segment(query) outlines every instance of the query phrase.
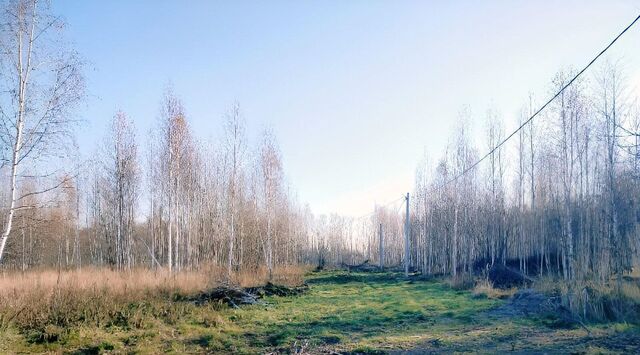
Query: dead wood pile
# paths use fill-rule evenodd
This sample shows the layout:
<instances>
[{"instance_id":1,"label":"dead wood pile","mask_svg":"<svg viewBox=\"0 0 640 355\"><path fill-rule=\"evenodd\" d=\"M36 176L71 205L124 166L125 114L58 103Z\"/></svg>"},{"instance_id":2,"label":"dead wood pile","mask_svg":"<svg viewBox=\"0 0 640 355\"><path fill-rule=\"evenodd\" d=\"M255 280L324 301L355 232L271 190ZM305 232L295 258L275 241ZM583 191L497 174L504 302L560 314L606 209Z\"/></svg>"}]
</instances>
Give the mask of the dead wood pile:
<instances>
[{"instance_id":1,"label":"dead wood pile","mask_svg":"<svg viewBox=\"0 0 640 355\"><path fill-rule=\"evenodd\" d=\"M235 308L243 305L264 304L261 299L266 296L276 296L283 297L299 295L309 290L307 283L300 286L292 287L277 285L269 282L263 286L241 288L227 285L219 286L209 290L200 293L188 299L188 300L200 305L211 302L216 302L223 303Z\"/></svg>"},{"instance_id":2,"label":"dead wood pile","mask_svg":"<svg viewBox=\"0 0 640 355\"><path fill-rule=\"evenodd\" d=\"M343 262L341 266L345 269L346 269L350 272L375 272L380 271L380 270L379 266L371 264L370 264L369 260L365 260L364 262L360 264L352 265L344 263Z\"/></svg>"}]
</instances>

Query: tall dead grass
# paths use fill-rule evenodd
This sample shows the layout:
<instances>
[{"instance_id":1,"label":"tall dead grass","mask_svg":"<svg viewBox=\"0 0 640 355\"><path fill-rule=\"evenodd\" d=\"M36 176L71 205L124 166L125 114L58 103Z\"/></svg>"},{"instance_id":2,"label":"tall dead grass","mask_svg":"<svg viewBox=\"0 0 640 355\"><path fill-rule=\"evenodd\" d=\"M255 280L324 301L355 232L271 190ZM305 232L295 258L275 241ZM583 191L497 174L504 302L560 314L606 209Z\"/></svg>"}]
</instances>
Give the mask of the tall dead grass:
<instances>
[{"instance_id":1,"label":"tall dead grass","mask_svg":"<svg viewBox=\"0 0 640 355\"><path fill-rule=\"evenodd\" d=\"M78 291L97 288L106 289L113 294L127 294L161 290L174 290L186 293L195 292L222 284L227 283L226 269L214 266L208 266L195 271L184 271L169 273L167 269L152 270L143 268L126 271L117 271L105 268L85 268L74 270L39 270L23 272L6 272L0 273L0 296L30 293L34 290L51 290L57 288L72 288ZM257 269L237 271L231 276L231 283L243 287L262 285L269 281L269 275L266 268L262 267ZM297 266L283 266L274 269L272 283L288 285L298 285L302 283L306 268Z\"/></svg>"},{"instance_id":2,"label":"tall dead grass","mask_svg":"<svg viewBox=\"0 0 640 355\"><path fill-rule=\"evenodd\" d=\"M156 270L138 269L127 271L119 271L103 268L85 268L77 270L68 270L64 271L46 270L29 271L24 273L11 272L0 274L0 295L30 293L36 290L52 290L58 288L71 288L80 292L89 289L105 289L114 294L128 294L160 289L174 289L186 292L193 292L211 285L211 279L206 273L189 271L171 274L165 269Z\"/></svg>"},{"instance_id":3,"label":"tall dead grass","mask_svg":"<svg viewBox=\"0 0 640 355\"><path fill-rule=\"evenodd\" d=\"M113 326L143 328L153 319L173 323L194 305L184 302L174 302L190 295L229 281L224 277L226 270L220 267L208 266L196 271L185 271L170 273L166 270L137 269L129 271L116 271L104 268L87 268L66 271L40 270L25 272L5 272L0 275L0 330L13 325L28 335L29 339L39 342L57 340L68 327L81 324L97 326ZM230 283L242 286L254 286L266 283L269 273L263 269L235 272ZM290 285L302 283L305 268L291 266L276 268L273 275L273 282Z\"/></svg>"}]
</instances>

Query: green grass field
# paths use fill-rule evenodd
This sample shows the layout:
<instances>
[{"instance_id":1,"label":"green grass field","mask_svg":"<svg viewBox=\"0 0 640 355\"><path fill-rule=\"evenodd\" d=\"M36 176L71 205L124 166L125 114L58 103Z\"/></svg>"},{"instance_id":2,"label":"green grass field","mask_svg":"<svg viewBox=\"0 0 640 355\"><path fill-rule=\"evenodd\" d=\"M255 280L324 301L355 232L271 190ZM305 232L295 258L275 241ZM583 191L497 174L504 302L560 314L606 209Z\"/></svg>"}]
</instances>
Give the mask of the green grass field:
<instances>
[{"instance_id":1,"label":"green grass field","mask_svg":"<svg viewBox=\"0 0 640 355\"><path fill-rule=\"evenodd\" d=\"M369 273L323 272L306 276L311 289L302 296L265 298L266 305L255 305L232 309L224 305L212 304L198 306L174 296L155 301L132 303L108 324L85 324L65 329L52 325L45 336L34 336L27 331L9 327L1 332L0 352L136 353L261 353L270 352L293 353L298 352L383 353L405 351L487 352L508 351L608 353L638 351L640 347L640 333L637 327L623 324L590 325L590 336L582 327L554 328L553 316L508 318L492 315L491 310L505 301L474 297L471 292L451 289L445 282L437 280L407 280L397 273Z\"/></svg>"}]
</instances>

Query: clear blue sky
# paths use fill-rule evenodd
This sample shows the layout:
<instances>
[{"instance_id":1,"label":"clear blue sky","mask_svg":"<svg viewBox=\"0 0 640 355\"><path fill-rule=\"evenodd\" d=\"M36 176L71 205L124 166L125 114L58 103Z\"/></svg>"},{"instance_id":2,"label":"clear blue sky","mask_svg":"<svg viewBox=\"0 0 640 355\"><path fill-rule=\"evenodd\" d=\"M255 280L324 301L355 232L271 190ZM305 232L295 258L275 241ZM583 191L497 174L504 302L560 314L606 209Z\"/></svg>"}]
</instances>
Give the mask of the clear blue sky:
<instances>
[{"instance_id":1,"label":"clear blue sky","mask_svg":"<svg viewBox=\"0 0 640 355\"><path fill-rule=\"evenodd\" d=\"M308 202L316 213L336 212L357 215L368 212L374 203L391 200L412 189L414 168L425 151L437 157L446 145L459 111L468 104L476 134L482 133L484 111L491 106L501 111L509 129L530 91L540 99L548 97L550 78L563 66L582 66L640 12L640 1L625 0L601 1L282 1L103 1L53 0L54 10L68 20L67 36L89 64L87 77L90 96L80 115L88 122L80 131L79 145L85 154L91 153L115 111L121 108L134 119L143 148L148 130L155 122L162 92L169 80L185 103L193 131L202 140L219 138L223 114L234 100L239 100L246 118L250 137L255 143L260 129L271 125L277 134L283 154L286 174L302 201ZM640 25L619 41L612 53L614 59L623 58L632 91L640 86Z\"/></svg>"}]
</instances>

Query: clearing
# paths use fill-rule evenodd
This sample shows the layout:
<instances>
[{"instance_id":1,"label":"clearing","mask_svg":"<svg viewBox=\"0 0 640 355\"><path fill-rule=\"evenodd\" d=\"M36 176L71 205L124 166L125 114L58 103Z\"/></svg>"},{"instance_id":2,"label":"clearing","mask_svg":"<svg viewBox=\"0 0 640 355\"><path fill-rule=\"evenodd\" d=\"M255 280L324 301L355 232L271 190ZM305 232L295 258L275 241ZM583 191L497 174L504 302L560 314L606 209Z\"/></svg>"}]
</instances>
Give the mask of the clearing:
<instances>
[{"instance_id":1,"label":"clearing","mask_svg":"<svg viewBox=\"0 0 640 355\"><path fill-rule=\"evenodd\" d=\"M33 339L27 333L10 326L0 333L0 352L41 352L100 353L110 351L144 353L172 352L177 353L365 353L494 352L505 351L561 353L623 353L640 352L640 328L634 325L620 324L589 324L590 335L582 326L562 323L552 315L513 316L501 311L509 301L474 296L473 292L455 290L442 280L404 279L400 273L353 273L335 271L307 274L310 289L302 295L287 297L266 296L264 304L233 308L219 304L195 304L182 297L169 296L160 304L132 303L120 321L101 326L83 325L58 331L55 336Z\"/></svg>"}]
</instances>

